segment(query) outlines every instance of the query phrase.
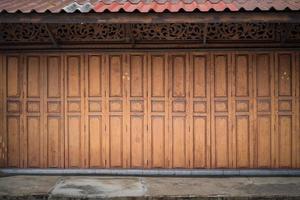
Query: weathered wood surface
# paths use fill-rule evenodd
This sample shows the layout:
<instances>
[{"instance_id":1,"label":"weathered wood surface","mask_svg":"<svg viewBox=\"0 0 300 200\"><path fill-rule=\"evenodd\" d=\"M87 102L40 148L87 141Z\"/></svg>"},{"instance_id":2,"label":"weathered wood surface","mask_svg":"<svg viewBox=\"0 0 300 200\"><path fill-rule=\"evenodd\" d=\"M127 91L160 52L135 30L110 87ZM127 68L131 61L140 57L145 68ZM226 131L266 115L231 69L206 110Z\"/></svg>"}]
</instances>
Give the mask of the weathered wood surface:
<instances>
[{"instance_id":1,"label":"weathered wood surface","mask_svg":"<svg viewBox=\"0 0 300 200\"><path fill-rule=\"evenodd\" d=\"M300 116L299 96L300 78L299 51L266 51L256 52L246 51L180 52L170 50L155 52L117 52L105 53L97 51L88 53L18 53L1 55L1 134L1 166L23 168L258 168L300 168Z\"/></svg>"}]
</instances>

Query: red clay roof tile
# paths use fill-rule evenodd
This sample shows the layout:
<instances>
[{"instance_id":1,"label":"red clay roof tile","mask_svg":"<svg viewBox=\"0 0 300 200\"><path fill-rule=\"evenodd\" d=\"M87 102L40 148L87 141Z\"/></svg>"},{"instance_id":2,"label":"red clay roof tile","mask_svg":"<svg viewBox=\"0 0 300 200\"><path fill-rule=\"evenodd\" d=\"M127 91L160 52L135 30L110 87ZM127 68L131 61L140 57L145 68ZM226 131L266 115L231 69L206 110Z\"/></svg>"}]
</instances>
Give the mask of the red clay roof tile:
<instances>
[{"instance_id":1,"label":"red clay roof tile","mask_svg":"<svg viewBox=\"0 0 300 200\"><path fill-rule=\"evenodd\" d=\"M139 12L146 13L151 11L156 12L177 12L181 11L190 12L196 11L201 12L205 12L212 11L221 12L225 10L232 11L237 11L242 10L251 11L255 10L268 11L273 9L279 11L290 9L288 10L299 11L300 9L300 0L46 0L0 0L0 12L14 13L18 11L25 13L35 12L42 13L49 11L53 13L66 12L68 13L79 12L85 13L90 12L121 12L119 11L128 12Z\"/></svg>"}]
</instances>

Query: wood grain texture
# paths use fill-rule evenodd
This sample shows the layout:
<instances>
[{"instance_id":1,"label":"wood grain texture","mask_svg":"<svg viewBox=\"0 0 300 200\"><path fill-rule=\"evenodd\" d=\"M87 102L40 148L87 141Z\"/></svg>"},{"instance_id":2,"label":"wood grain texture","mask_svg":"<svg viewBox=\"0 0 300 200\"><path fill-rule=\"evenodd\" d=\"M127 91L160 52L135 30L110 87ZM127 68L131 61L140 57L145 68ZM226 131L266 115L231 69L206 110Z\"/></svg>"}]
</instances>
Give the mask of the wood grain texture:
<instances>
[{"instance_id":1,"label":"wood grain texture","mask_svg":"<svg viewBox=\"0 0 300 200\"><path fill-rule=\"evenodd\" d=\"M0 56L1 96L0 167L35 168L209 168L300 168L299 152L300 146L300 53L296 51L267 51L255 52L251 51L185 52L170 51L166 52L142 52L104 53L95 51L87 53L48 53L6 54Z\"/></svg>"}]
</instances>

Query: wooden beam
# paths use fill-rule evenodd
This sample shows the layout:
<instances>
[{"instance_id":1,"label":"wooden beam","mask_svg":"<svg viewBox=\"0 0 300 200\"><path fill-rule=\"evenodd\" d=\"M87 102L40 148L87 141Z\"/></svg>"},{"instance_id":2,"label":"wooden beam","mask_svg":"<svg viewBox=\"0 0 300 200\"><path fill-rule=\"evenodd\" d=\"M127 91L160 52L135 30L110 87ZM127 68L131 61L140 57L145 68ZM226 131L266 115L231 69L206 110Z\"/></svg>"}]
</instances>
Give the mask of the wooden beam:
<instances>
[{"instance_id":1,"label":"wooden beam","mask_svg":"<svg viewBox=\"0 0 300 200\"><path fill-rule=\"evenodd\" d=\"M55 47L58 47L58 45L55 39L55 38L49 28L47 24L45 26L50 38L52 42Z\"/></svg>"},{"instance_id":2,"label":"wooden beam","mask_svg":"<svg viewBox=\"0 0 300 200\"><path fill-rule=\"evenodd\" d=\"M26 14L20 13L0 13L0 23L125 23L123 24L132 23L222 23L226 22L243 23L249 22L254 23L264 22L273 23L300 23L300 12L284 11L279 12L214 12L202 13L198 12L188 13L84 13L58 13L54 14L50 13L30 13Z\"/></svg>"}]
</instances>

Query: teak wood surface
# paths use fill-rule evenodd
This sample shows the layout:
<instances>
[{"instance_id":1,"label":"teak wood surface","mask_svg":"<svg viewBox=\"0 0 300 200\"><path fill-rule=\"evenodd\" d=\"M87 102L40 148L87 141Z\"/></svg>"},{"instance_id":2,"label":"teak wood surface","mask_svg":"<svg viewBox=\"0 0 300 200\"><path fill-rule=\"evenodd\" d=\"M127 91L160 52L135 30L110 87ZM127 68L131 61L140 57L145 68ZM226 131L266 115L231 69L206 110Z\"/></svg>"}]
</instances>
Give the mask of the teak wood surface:
<instances>
[{"instance_id":1,"label":"teak wood surface","mask_svg":"<svg viewBox=\"0 0 300 200\"><path fill-rule=\"evenodd\" d=\"M98 51L86 53L78 52L9 53L0 55L1 104L0 127L0 166L8 168L191 168L300 168L300 88L300 54L299 50L237 51L224 51L220 50L199 52L163 50L154 52L102 52Z\"/></svg>"}]
</instances>

